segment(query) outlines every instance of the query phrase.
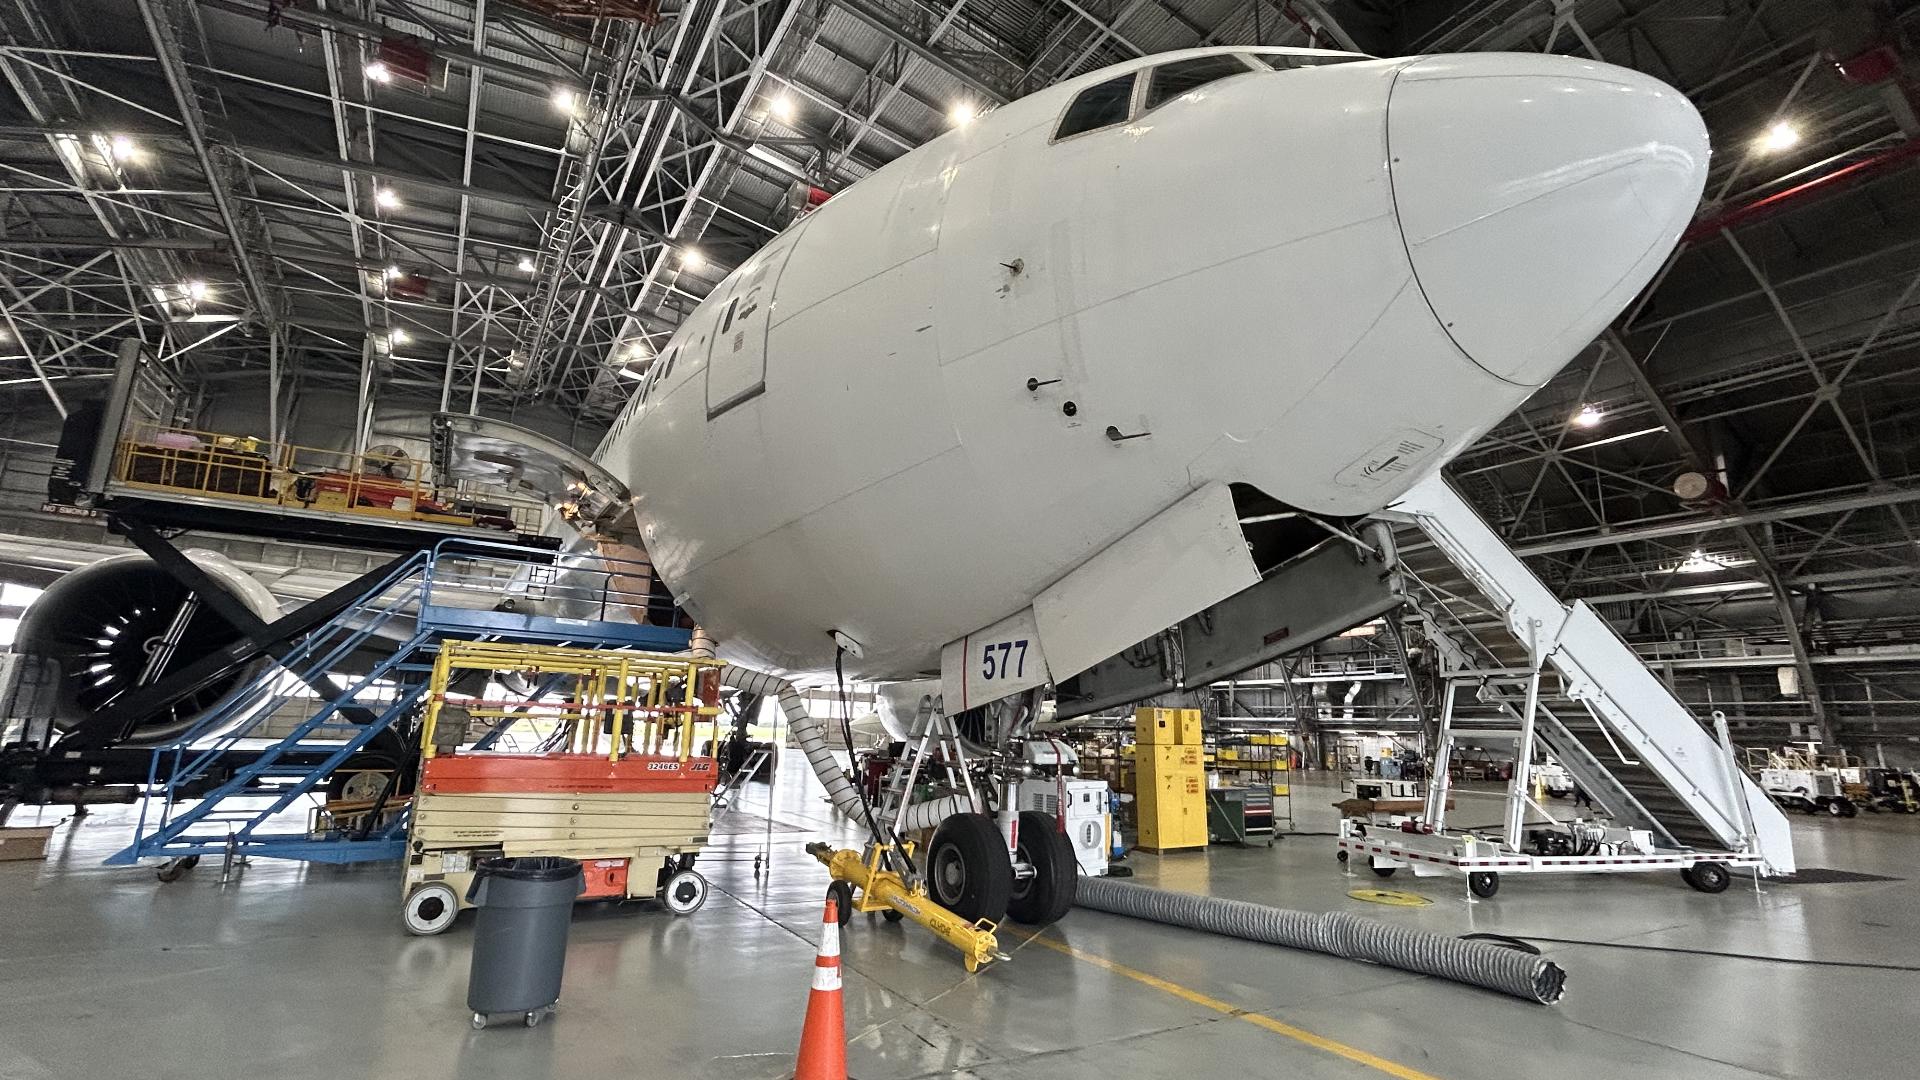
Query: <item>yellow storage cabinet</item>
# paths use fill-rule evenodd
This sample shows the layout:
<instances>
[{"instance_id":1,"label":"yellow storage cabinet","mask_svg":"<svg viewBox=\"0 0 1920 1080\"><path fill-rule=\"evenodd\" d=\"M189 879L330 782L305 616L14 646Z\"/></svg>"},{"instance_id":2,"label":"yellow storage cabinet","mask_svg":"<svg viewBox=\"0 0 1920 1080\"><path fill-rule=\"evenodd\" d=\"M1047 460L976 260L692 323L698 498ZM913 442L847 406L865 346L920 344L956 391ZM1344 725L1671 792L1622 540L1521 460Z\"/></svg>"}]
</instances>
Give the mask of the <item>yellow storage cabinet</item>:
<instances>
[{"instance_id":1,"label":"yellow storage cabinet","mask_svg":"<svg viewBox=\"0 0 1920 1080\"><path fill-rule=\"evenodd\" d=\"M1199 714L1197 710L1141 709L1136 711L1136 732L1140 737L1134 751L1137 776L1135 791L1139 848L1156 853L1204 848L1208 841L1205 799L1205 752L1199 737Z\"/></svg>"},{"instance_id":2,"label":"yellow storage cabinet","mask_svg":"<svg viewBox=\"0 0 1920 1080\"><path fill-rule=\"evenodd\" d=\"M1200 710L1195 709L1140 708L1136 710L1136 741L1141 744L1160 745L1198 745L1202 742Z\"/></svg>"}]
</instances>

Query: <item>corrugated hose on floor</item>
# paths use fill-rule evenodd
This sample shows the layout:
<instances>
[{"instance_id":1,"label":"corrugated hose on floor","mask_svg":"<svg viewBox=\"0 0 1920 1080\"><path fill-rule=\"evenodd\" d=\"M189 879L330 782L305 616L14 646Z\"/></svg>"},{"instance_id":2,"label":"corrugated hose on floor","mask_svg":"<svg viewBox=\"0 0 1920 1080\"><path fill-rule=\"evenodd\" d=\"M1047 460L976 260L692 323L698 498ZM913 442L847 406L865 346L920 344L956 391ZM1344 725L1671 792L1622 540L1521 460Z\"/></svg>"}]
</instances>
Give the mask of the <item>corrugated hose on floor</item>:
<instances>
[{"instance_id":1,"label":"corrugated hose on floor","mask_svg":"<svg viewBox=\"0 0 1920 1080\"><path fill-rule=\"evenodd\" d=\"M1274 944L1369 962L1485 988L1543 1004L1557 1003L1564 989L1565 971L1541 956L1482 941L1471 941L1402 927L1340 912L1316 913L1287 910L1235 900L1174 892L1084 876L1078 883L1076 905L1085 908L1252 941Z\"/></svg>"}]
</instances>

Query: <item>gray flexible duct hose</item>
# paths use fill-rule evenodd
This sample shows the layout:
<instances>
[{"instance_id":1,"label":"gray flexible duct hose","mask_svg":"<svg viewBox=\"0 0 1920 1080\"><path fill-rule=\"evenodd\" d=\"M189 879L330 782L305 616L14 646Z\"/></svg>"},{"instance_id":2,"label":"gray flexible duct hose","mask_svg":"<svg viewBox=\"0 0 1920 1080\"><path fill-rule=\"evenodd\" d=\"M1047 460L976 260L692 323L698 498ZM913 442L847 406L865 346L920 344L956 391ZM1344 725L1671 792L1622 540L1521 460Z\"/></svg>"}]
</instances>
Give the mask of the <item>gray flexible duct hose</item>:
<instances>
[{"instance_id":1,"label":"gray flexible duct hose","mask_svg":"<svg viewBox=\"0 0 1920 1080\"><path fill-rule=\"evenodd\" d=\"M789 680L729 664L723 670L722 683L746 693L775 698L788 721L793 737L836 809L866 827L866 812L859 794L833 755L824 722L809 713L804 701ZM972 806L964 797L955 796L911 805L901 827L908 830L936 826L940 820L954 813L971 811Z\"/></svg>"},{"instance_id":2,"label":"gray flexible duct hose","mask_svg":"<svg viewBox=\"0 0 1920 1080\"><path fill-rule=\"evenodd\" d=\"M1350 959L1358 959L1493 990L1544 1004L1556 1003L1563 993L1565 972L1546 958L1497 945L1404 928L1342 912L1314 913L1280 909L1241 901L1173 892L1096 877L1080 878L1075 901L1079 907L1243 939L1309 950Z\"/></svg>"},{"instance_id":3,"label":"gray flexible duct hose","mask_svg":"<svg viewBox=\"0 0 1920 1080\"><path fill-rule=\"evenodd\" d=\"M960 794L910 804L902 818L900 830L904 832L920 829L937 828L944 819L954 814L972 812L974 807L970 800Z\"/></svg>"}]
</instances>

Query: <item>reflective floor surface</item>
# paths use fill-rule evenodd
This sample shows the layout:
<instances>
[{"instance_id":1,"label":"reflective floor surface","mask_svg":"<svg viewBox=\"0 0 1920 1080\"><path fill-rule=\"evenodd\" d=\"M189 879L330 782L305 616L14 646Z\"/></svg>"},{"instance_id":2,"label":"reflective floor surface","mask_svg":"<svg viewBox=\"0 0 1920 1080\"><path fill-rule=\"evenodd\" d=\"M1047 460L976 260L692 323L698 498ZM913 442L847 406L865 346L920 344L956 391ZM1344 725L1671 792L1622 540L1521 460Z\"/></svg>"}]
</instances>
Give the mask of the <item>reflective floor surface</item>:
<instances>
[{"instance_id":1,"label":"reflective floor surface","mask_svg":"<svg viewBox=\"0 0 1920 1080\"><path fill-rule=\"evenodd\" d=\"M702 911L676 919L652 904L582 907L575 918L559 1015L539 1027L471 1031L464 1003L471 915L442 937L409 938L400 927L398 871L392 864L340 869L257 862L226 885L212 860L174 884L160 885L149 870L104 869L98 861L125 843L130 817L117 808L60 826L47 863L0 863L0 1080L130 1077L253 1079L647 1077L773 1080L790 1075L812 968L826 872L800 849L818 836L846 837L796 754L785 761L767 832L768 788L753 784L700 863L716 888ZM1549 1008L1382 968L1078 911L1034 942L1008 928L1009 961L968 977L950 950L920 928L856 916L843 942L851 1073L862 1080L938 1076L1048 1080L1186 1075L1477 1080L1912 1076L1920 1014L1920 974L1578 945L1545 946L1570 974L1564 1002ZM1719 897L1692 892L1674 875L1508 879L1496 898L1471 904L1460 878L1395 879L1388 885L1432 900L1424 907L1385 907L1349 899L1347 891L1383 883L1342 873L1326 836L1295 835L1266 846L1128 859L1142 882L1308 910L1344 909L1444 933L1486 931L1781 957L1920 966L1920 892L1907 880L1734 888ZM1906 877L1920 864L1920 818L1795 819L1801 864ZM1294 788L1299 830L1331 830L1334 785L1310 780ZM67 808L46 808L37 820L60 821ZM36 822L28 807L11 824Z\"/></svg>"}]
</instances>

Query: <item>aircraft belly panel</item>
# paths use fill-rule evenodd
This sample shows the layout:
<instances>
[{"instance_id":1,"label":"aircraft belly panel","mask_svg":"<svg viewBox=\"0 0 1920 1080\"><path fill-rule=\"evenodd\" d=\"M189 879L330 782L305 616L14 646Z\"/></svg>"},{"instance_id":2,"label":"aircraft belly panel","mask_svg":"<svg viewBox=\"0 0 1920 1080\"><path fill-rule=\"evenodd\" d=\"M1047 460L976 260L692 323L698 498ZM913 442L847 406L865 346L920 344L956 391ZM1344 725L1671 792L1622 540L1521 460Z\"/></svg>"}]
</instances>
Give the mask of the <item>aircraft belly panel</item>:
<instances>
[{"instance_id":1,"label":"aircraft belly panel","mask_svg":"<svg viewBox=\"0 0 1920 1080\"><path fill-rule=\"evenodd\" d=\"M743 664L754 659L784 671L831 670L834 653L831 631L838 630L862 643L865 656L845 658L848 672L871 678L905 678L937 670L943 645L1020 607L1084 554L1067 557L1060 538L1079 535L1052 521L1053 529L1024 536L1004 531L1002 521L967 511L984 503L986 490L964 450L954 449L871 486L714 561L688 577L685 604ZM872 521L889 522L887 529L874 529Z\"/></svg>"},{"instance_id":2,"label":"aircraft belly panel","mask_svg":"<svg viewBox=\"0 0 1920 1080\"><path fill-rule=\"evenodd\" d=\"M1076 673L1216 602L1258 583L1259 576L1240 528L1230 492L1225 483L1213 483L1199 489L1081 565L1034 598L1034 613L1052 672L1058 678Z\"/></svg>"}]
</instances>

